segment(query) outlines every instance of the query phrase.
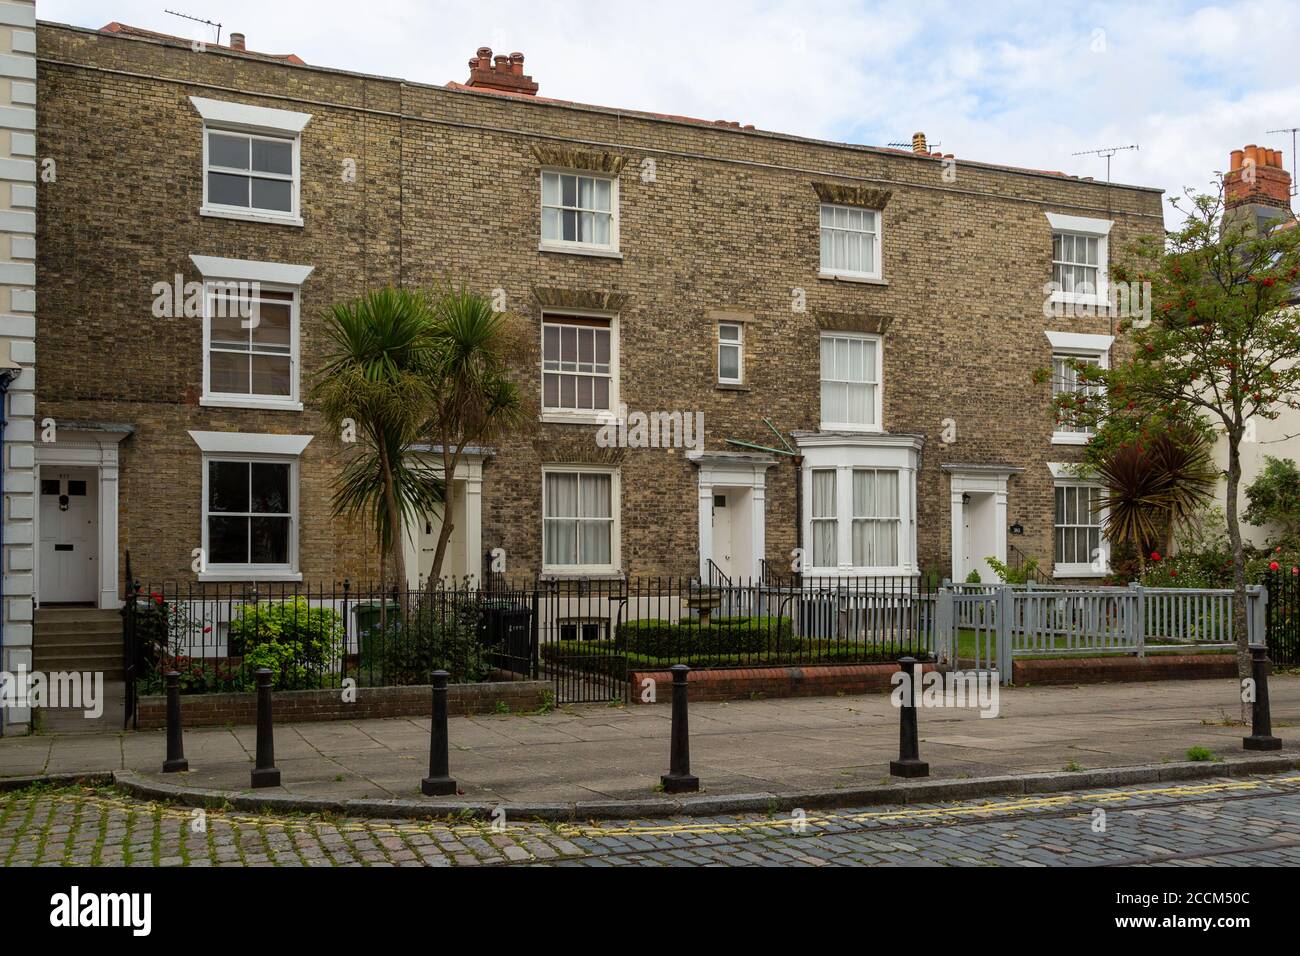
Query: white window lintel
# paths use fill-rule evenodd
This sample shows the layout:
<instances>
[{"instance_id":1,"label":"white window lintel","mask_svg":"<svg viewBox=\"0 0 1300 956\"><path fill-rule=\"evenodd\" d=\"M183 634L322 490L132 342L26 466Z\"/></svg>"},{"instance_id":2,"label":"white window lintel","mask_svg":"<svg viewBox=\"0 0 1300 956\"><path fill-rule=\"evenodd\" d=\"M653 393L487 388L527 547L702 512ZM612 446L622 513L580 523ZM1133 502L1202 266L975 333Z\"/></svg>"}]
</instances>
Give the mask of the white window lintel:
<instances>
[{"instance_id":1,"label":"white window lintel","mask_svg":"<svg viewBox=\"0 0 1300 956\"><path fill-rule=\"evenodd\" d=\"M266 132L297 136L313 118L311 114L191 96L190 101L205 122L217 127Z\"/></svg>"},{"instance_id":2,"label":"white window lintel","mask_svg":"<svg viewBox=\"0 0 1300 956\"><path fill-rule=\"evenodd\" d=\"M1108 236L1114 221L1047 212L1045 214L1053 231L1076 233L1098 236Z\"/></svg>"},{"instance_id":3,"label":"white window lintel","mask_svg":"<svg viewBox=\"0 0 1300 956\"><path fill-rule=\"evenodd\" d=\"M1110 349L1115 337L1110 335L1087 334L1046 330L1045 333L1054 351L1065 352L1095 354L1102 357L1106 356Z\"/></svg>"},{"instance_id":4,"label":"white window lintel","mask_svg":"<svg viewBox=\"0 0 1300 956\"><path fill-rule=\"evenodd\" d=\"M243 260L209 256L191 255L190 259L205 279L242 281L264 283L272 285L301 286L314 270L314 266Z\"/></svg>"},{"instance_id":5,"label":"white window lintel","mask_svg":"<svg viewBox=\"0 0 1300 956\"><path fill-rule=\"evenodd\" d=\"M315 436L232 432L188 431L191 437L205 454L265 455L270 456L299 457Z\"/></svg>"},{"instance_id":6,"label":"white window lintel","mask_svg":"<svg viewBox=\"0 0 1300 956\"><path fill-rule=\"evenodd\" d=\"M1049 462L1047 464L1054 480L1062 482L1073 482L1084 484L1100 485L1100 482L1085 463L1071 463Z\"/></svg>"}]
</instances>

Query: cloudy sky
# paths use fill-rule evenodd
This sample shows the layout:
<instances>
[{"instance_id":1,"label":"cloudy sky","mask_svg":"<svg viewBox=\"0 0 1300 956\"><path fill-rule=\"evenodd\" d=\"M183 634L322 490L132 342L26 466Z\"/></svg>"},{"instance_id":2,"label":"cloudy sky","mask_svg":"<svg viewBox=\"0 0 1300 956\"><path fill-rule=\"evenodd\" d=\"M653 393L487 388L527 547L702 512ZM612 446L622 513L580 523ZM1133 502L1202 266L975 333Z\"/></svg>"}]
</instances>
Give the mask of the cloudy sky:
<instances>
[{"instance_id":1,"label":"cloudy sky","mask_svg":"<svg viewBox=\"0 0 1300 956\"><path fill-rule=\"evenodd\" d=\"M1292 162L1291 136L1267 130L1300 125L1300 78L1293 52L1300 25L1300 4L1290 0L1208 3L1168 2L852 2L848 0L635 0L510 0L366 0L36 0L39 18L97 28L113 20L196 39L214 39L214 29L168 15L163 7L223 23L222 43L232 30L245 33L250 50L297 54L309 63L433 83L466 79L466 62L480 44L499 52L522 51L543 95L603 105L754 123L759 128L872 145L908 140L917 129L961 157L1105 177L1105 160L1073 152L1138 143L1114 158L1112 177L1120 182L1159 186L1176 195L1186 184L1206 189L1233 149L1252 143L1283 149L1288 169Z\"/></svg>"}]
</instances>

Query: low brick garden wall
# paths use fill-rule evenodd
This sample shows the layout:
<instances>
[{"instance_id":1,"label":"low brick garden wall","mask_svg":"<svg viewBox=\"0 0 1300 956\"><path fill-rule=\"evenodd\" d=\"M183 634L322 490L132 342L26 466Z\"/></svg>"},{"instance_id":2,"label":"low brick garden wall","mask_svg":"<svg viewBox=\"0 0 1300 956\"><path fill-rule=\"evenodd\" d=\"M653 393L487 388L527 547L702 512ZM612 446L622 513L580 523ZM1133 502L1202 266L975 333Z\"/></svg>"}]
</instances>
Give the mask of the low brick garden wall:
<instances>
[{"instance_id":1,"label":"low brick garden wall","mask_svg":"<svg viewBox=\"0 0 1300 956\"><path fill-rule=\"evenodd\" d=\"M1018 685L1080 684L1136 681L1232 678L1238 674L1235 654L1202 654L1197 655L1156 655L1143 658L1117 657L1016 660L1013 664L1013 682Z\"/></svg>"},{"instance_id":2,"label":"low brick garden wall","mask_svg":"<svg viewBox=\"0 0 1300 956\"><path fill-rule=\"evenodd\" d=\"M345 704L341 689L281 691L273 693L273 714L276 722L305 722L411 716L430 716L433 690L429 684L398 687L357 687L355 702ZM498 712L502 703L512 712L537 710L554 690L550 681L512 681L448 685L448 709L451 716ZM182 724L188 727L251 724L256 723L256 693L227 693L183 695L181 700ZM166 727L166 696L146 696L139 699L139 730L151 730Z\"/></svg>"},{"instance_id":3,"label":"low brick garden wall","mask_svg":"<svg viewBox=\"0 0 1300 956\"><path fill-rule=\"evenodd\" d=\"M897 664L880 664L788 666L705 670L693 670L688 676L689 696L692 701L714 701L731 700L755 696L772 697L827 696L891 691L890 676L899 670ZM671 701L672 674L668 671L635 672L631 676L632 701L641 702L642 681L648 678L655 679L657 702Z\"/></svg>"},{"instance_id":4,"label":"low brick garden wall","mask_svg":"<svg viewBox=\"0 0 1300 956\"><path fill-rule=\"evenodd\" d=\"M892 664L784 666L703 670L692 670L687 677L691 701L718 701L765 697L775 698L889 692L894 688L889 679L899 668ZM1013 663L1013 683L1020 685L1054 685L1166 680L1231 678L1236 676L1236 658L1229 654L1159 655L1141 659L1120 657L1018 660ZM670 702L672 677L670 671L647 671L632 673L632 701L641 702L642 681L650 677L657 682L656 702Z\"/></svg>"}]
</instances>

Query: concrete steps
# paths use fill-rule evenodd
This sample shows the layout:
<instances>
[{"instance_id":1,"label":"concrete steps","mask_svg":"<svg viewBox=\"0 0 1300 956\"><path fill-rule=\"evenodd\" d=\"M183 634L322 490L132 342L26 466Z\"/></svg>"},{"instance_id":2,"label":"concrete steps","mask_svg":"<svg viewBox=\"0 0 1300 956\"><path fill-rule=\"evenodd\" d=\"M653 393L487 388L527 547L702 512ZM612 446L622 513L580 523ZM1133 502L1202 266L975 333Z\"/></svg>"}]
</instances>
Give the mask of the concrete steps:
<instances>
[{"instance_id":1,"label":"concrete steps","mask_svg":"<svg viewBox=\"0 0 1300 956\"><path fill-rule=\"evenodd\" d=\"M49 672L60 671L82 671L103 672L106 680L123 680L124 673L121 617L117 611L88 608L41 608L36 611L34 625L33 669Z\"/></svg>"}]
</instances>

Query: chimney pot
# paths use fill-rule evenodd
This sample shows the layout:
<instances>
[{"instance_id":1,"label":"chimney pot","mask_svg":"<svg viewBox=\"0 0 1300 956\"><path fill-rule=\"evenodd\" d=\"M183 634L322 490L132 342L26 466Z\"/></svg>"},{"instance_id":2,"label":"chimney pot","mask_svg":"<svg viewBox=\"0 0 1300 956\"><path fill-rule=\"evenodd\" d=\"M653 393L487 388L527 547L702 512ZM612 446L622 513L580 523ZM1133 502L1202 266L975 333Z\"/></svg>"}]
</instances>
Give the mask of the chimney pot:
<instances>
[{"instance_id":1,"label":"chimney pot","mask_svg":"<svg viewBox=\"0 0 1300 956\"><path fill-rule=\"evenodd\" d=\"M1232 150L1230 156L1230 169L1224 176L1225 207L1229 210L1243 208L1285 210L1289 212L1291 203L1291 177L1285 168L1281 151L1250 143L1242 149Z\"/></svg>"},{"instance_id":2,"label":"chimney pot","mask_svg":"<svg viewBox=\"0 0 1300 956\"><path fill-rule=\"evenodd\" d=\"M478 47L477 56L469 61L470 75L466 87L527 95L537 95L538 85L531 77L524 74L523 70L525 59L521 52L494 55L491 47Z\"/></svg>"},{"instance_id":3,"label":"chimney pot","mask_svg":"<svg viewBox=\"0 0 1300 956\"><path fill-rule=\"evenodd\" d=\"M235 50L245 50L245 34L237 32L232 32L230 35L230 47Z\"/></svg>"},{"instance_id":4,"label":"chimney pot","mask_svg":"<svg viewBox=\"0 0 1300 956\"><path fill-rule=\"evenodd\" d=\"M913 134L912 141L912 148L914 153L923 154L929 153L926 138L923 132L918 131Z\"/></svg>"}]
</instances>

